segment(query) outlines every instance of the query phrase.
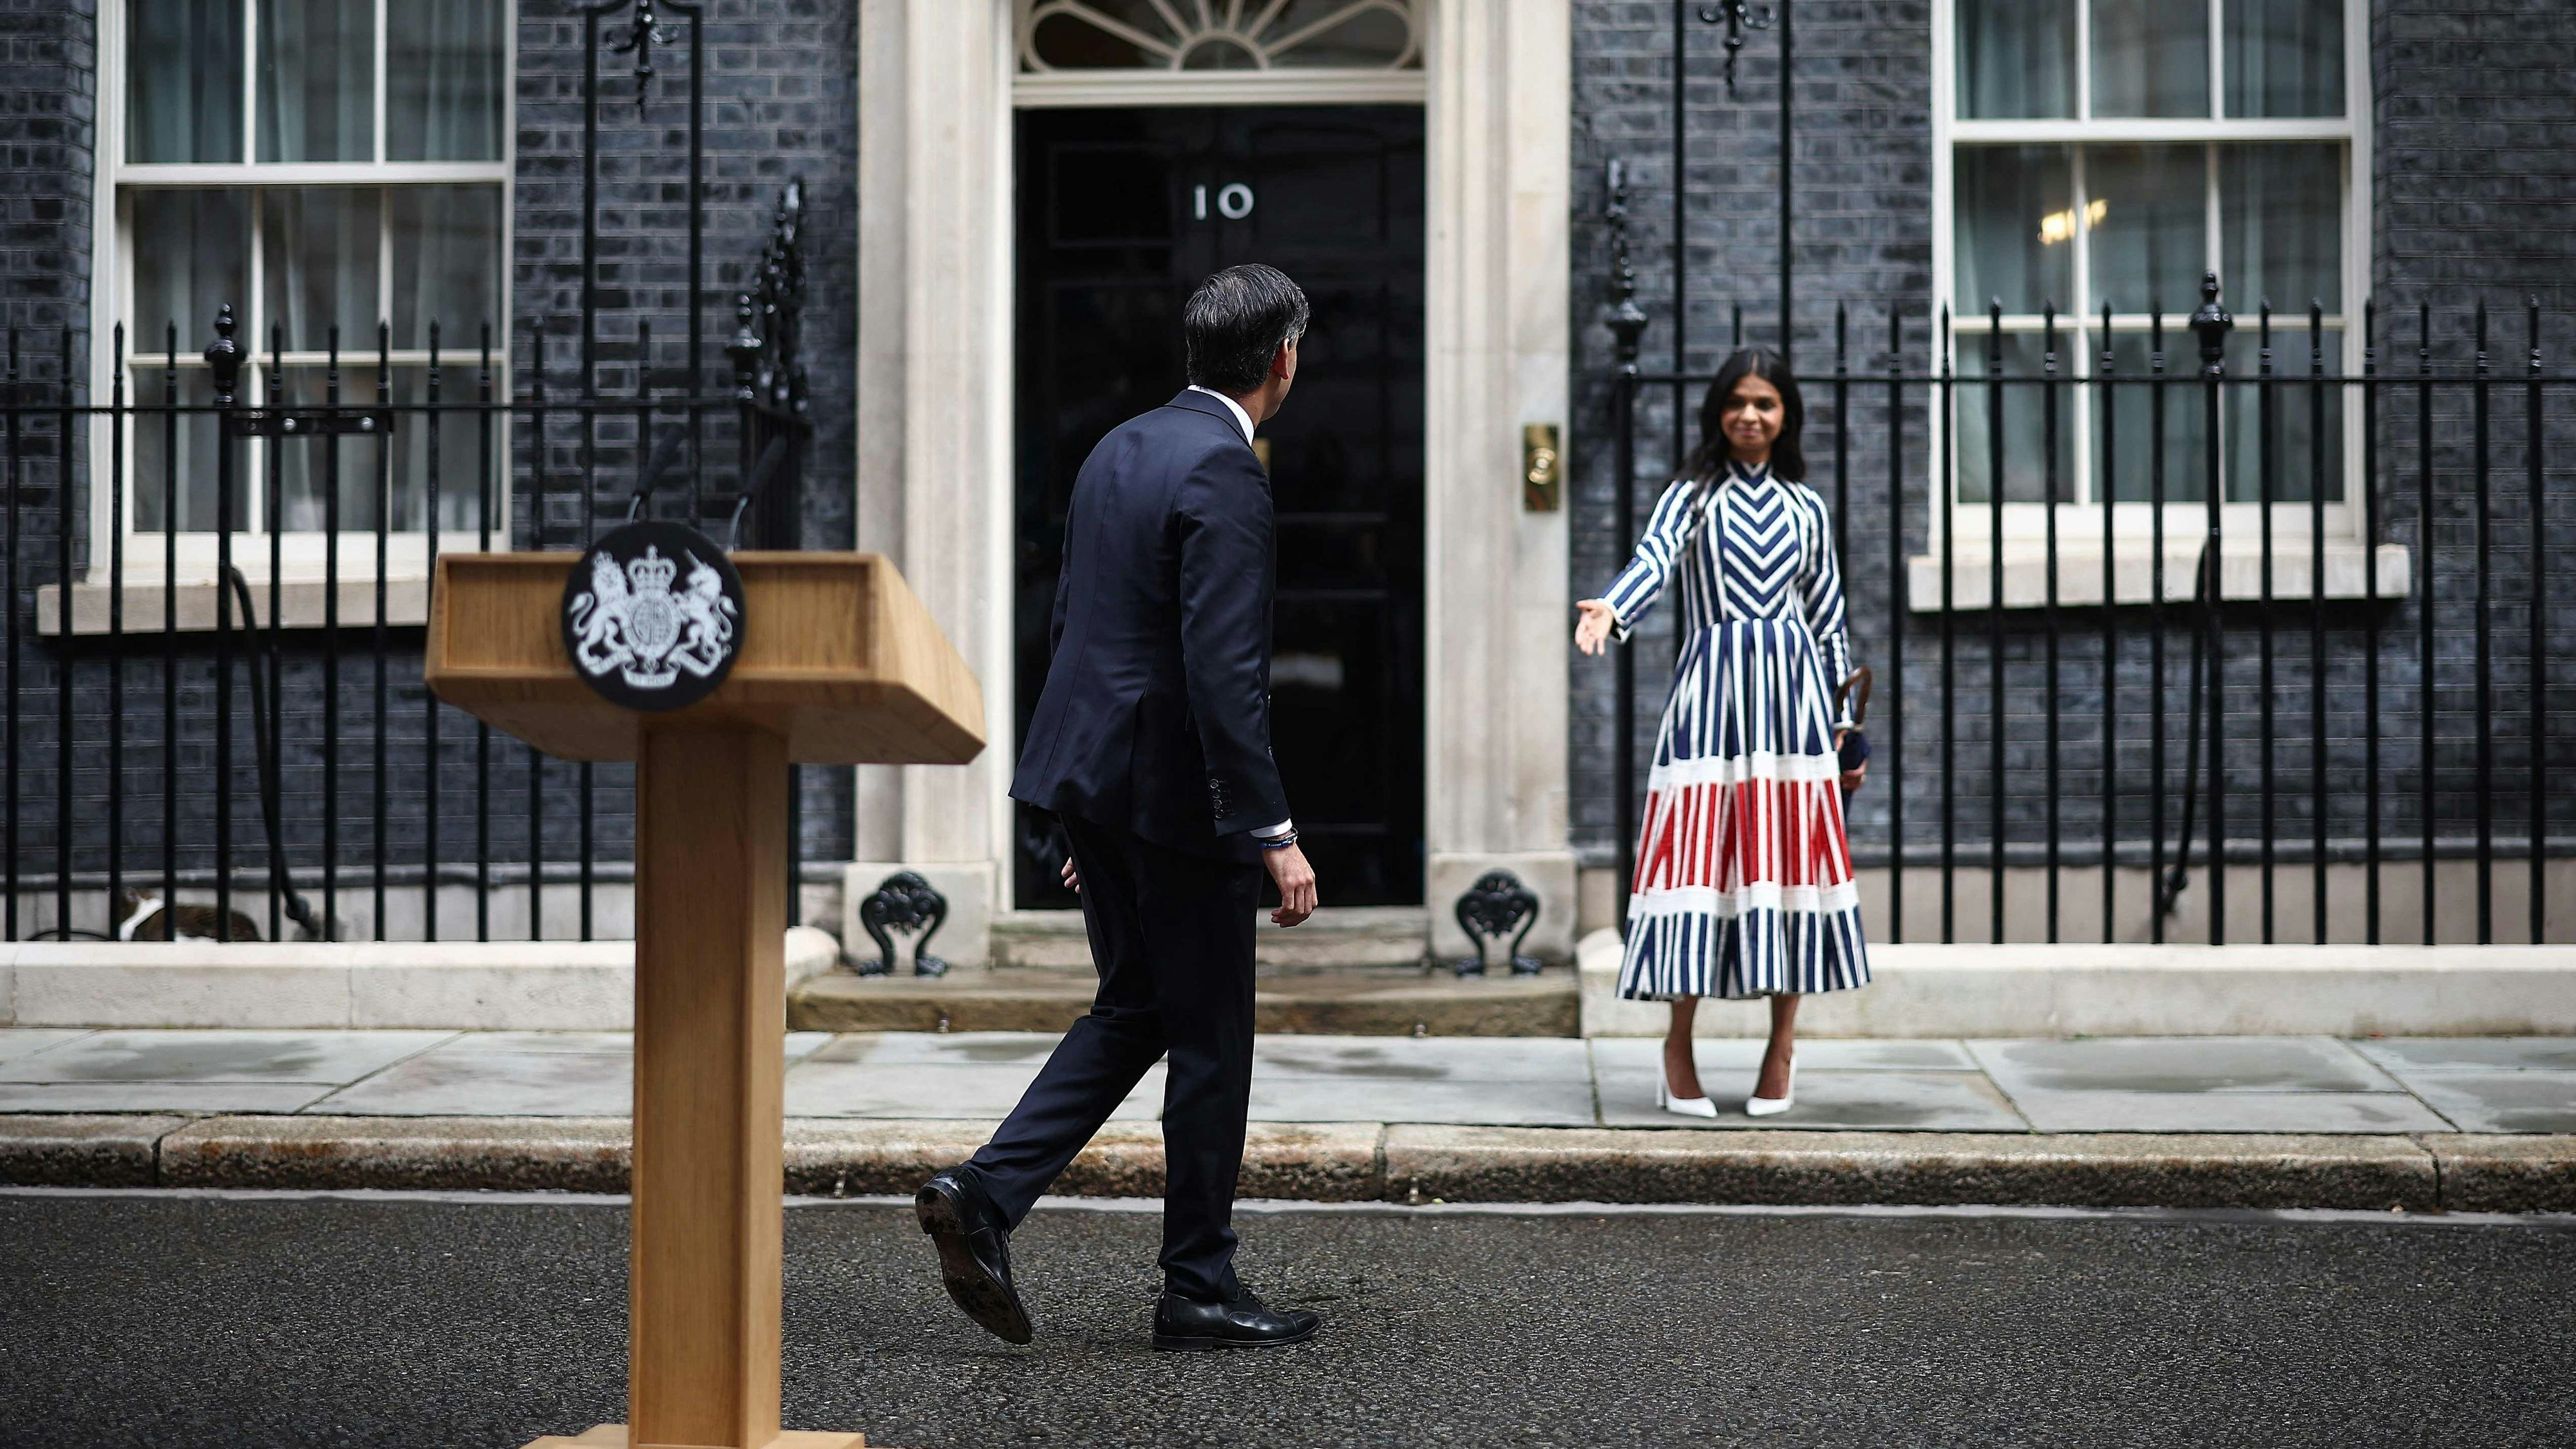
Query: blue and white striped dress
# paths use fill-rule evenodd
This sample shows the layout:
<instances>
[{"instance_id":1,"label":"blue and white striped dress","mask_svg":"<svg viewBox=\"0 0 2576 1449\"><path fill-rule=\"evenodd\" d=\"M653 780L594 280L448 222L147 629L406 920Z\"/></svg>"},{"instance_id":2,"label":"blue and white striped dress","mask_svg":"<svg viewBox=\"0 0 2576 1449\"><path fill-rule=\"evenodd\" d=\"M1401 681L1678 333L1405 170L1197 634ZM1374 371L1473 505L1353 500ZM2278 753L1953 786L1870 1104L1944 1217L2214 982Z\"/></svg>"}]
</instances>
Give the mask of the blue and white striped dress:
<instances>
[{"instance_id":1,"label":"blue and white striped dress","mask_svg":"<svg viewBox=\"0 0 2576 1449\"><path fill-rule=\"evenodd\" d=\"M1851 721L1834 718L1835 689L1853 673L1830 515L1814 490L1732 461L1727 476L1711 488L1684 478L1662 496L1629 565L1605 595L1622 641L1677 573L1681 592L1681 635L1671 696L1660 723L1643 816L1619 990L1627 998L1728 997L1829 991L1864 986L1870 977L1840 793L1833 731Z\"/></svg>"}]
</instances>

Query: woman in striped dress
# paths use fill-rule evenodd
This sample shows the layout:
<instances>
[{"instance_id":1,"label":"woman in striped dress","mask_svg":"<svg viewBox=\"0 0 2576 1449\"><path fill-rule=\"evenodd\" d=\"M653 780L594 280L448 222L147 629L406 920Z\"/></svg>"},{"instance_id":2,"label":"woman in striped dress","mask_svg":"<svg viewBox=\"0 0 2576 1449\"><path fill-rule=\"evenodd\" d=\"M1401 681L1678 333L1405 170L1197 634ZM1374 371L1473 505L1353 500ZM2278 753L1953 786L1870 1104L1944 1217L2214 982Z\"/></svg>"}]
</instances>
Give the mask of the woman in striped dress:
<instances>
[{"instance_id":1,"label":"woman in striped dress","mask_svg":"<svg viewBox=\"0 0 2576 1449\"><path fill-rule=\"evenodd\" d=\"M1845 772L1837 756L1854 724L1840 703L1840 687L1854 675L1830 518L1821 497L1801 483L1803 404L1794 378L1777 352L1749 347L1728 358L1705 398L1689 474L1665 491L1629 564L1603 598L1583 601L1574 642L1587 655L1621 641L1669 584L1679 581L1682 613L1677 663L1648 784L1619 989L1621 997L1671 1002L1658 1106L1681 1115L1713 1117L1690 1048L1696 998L1769 996L1772 1035L1746 1113L1760 1117L1788 1110L1794 1089L1793 1028L1800 994L1860 987L1870 979L1840 792L1860 786L1866 761Z\"/></svg>"}]
</instances>

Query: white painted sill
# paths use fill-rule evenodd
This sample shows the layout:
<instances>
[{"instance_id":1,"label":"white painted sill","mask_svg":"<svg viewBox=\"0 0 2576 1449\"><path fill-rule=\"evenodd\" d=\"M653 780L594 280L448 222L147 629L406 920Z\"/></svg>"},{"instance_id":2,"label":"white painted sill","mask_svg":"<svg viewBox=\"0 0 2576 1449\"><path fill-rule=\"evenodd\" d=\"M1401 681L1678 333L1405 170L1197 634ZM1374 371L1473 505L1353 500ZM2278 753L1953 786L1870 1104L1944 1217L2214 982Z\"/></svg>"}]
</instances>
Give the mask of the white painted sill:
<instances>
[{"instance_id":1,"label":"white painted sill","mask_svg":"<svg viewBox=\"0 0 2576 1449\"><path fill-rule=\"evenodd\" d=\"M211 633L218 629L218 588L211 571L201 576L183 575L174 588L160 575L127 576L120 591L103 581L75 583L71 589L71 634L82 637L105 636L111 632L111 600L122 592L122 634L161 635L174 591L178 633ZM283 629L324 628L333 590L325 578L288 572L279 580L277 610ZM426 569L396 566L385 575L384 624L395 628L426 625L429 583ZM336 583L338 627L372 627L376 622L376 577L344 570ZM232 626L266 628L271 604L268 578L244 567L251 598L251 617L247 622L236 612ZM48 583L37 590L36 622L39 635L50 637L61 635L61 586Z\"/></svg>"},{"instance_id":2,"label":"white painted sill","mask_svg":"<svg viewBox=\"0 0 2576 1449\"><path fill-rule=\"evenodd\" d=\"M2358 600L2369 596L2371 575L2375 570L2378 599L2406 598L2411 582L2411 553L2405 544L2387 543L2371 548L2355 541L2326 541L2320 593L2309 539L2274 537L2269 594L2275 600ZM2042 540L2007 538L2002 553L2003 608L2038 609L2048 604L2048 554ZM2057 552L2056 603L2061 607L2101 606L2104 602L2103 552L2099 537L2085 542L2062 538ZM1993 568L1985 540L1959 540L1949 576L1952 612L1984 612L1992 604ZM2222 542L2220 576L2221 597L2231 601L2255 601L2265 596L2264 564L2259 538L2227 536ZM2152 542L2142 539L2114 545L2113 604L2145 604L2158 599ZM2161 602L2187 604L2192 600L2202 537L2167 535L2164 550ZM1908 601L1911 613L1938 613L1942 607L1942 558L1937 553L1908 559Z\"/></svg>"}]
</instances>

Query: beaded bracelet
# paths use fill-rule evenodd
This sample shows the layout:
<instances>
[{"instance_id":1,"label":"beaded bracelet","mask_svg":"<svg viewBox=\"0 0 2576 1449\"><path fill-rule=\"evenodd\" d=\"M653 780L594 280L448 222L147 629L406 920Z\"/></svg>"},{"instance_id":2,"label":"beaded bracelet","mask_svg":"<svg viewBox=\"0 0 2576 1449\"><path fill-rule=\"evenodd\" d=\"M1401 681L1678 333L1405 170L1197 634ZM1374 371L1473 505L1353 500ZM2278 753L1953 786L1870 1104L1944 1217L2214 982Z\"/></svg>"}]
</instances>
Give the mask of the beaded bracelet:
<instances>
[{"instance_id":1,"label":"beaded bracelet","mask_svg":"<svg viewBox=\"0 0 2576 1449\"><path fill-rule=\"evenodd\" d=\"M1260 838L1258 842L1264 850L1276 850L1288 848L1297 845L1299 836L1293 828L1279 836Z\"/></svg>"}]
</instances>

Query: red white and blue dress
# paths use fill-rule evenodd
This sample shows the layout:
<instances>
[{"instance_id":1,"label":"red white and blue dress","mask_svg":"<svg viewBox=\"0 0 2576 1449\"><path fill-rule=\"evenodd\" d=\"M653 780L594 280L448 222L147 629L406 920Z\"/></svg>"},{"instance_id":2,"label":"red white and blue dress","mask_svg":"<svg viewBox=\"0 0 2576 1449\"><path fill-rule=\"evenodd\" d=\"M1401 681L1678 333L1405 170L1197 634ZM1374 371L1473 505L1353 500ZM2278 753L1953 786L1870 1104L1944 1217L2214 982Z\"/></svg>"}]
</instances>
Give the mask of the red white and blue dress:
<instances>
[{"instance_id":1,"label":"red white and blue dress","mask_svg":"<svg viewBox=\"0 0 2576 1449\"><path fill-rule=\"evenodd\" d=\"M1672 692L1659 727L1638 845L1619 995L1639 999L1819 992L1859 987L1871 980L1838 782L1836 688L1853 673L1843 595L1826 504L1804 484L1772 478L1765 467L1733 463L1713 486L1684 478L1662 496L1630 563L1606 594L1620 640L1678 575L1683 620Z\"/></svg>"}]
</instances>

